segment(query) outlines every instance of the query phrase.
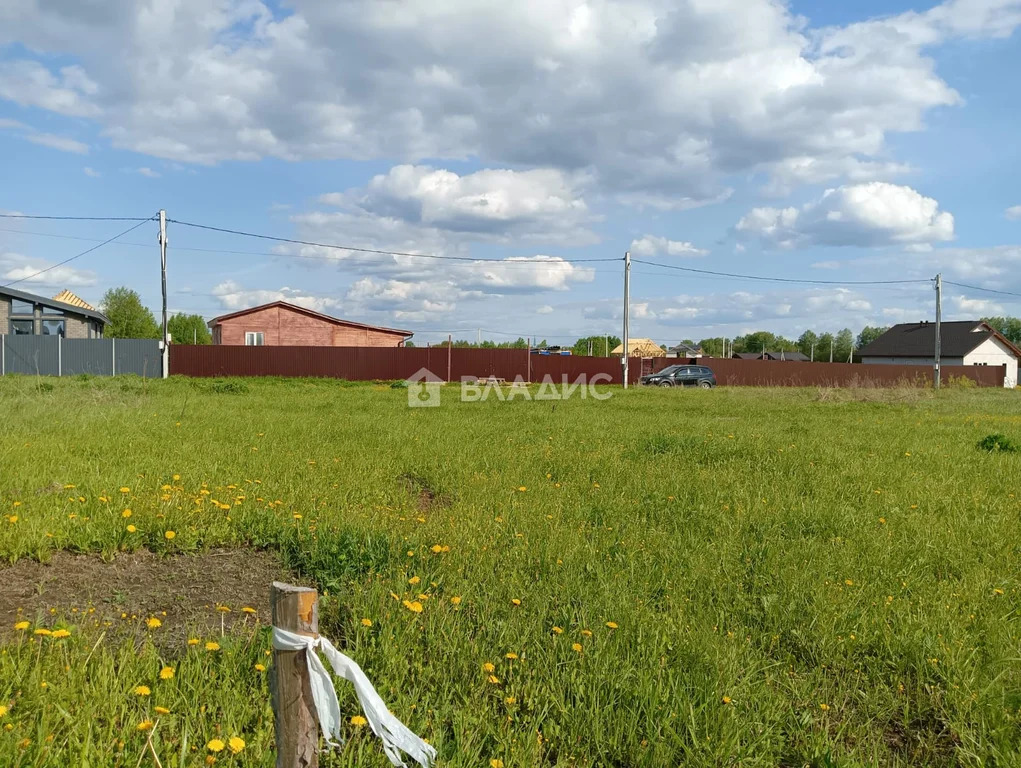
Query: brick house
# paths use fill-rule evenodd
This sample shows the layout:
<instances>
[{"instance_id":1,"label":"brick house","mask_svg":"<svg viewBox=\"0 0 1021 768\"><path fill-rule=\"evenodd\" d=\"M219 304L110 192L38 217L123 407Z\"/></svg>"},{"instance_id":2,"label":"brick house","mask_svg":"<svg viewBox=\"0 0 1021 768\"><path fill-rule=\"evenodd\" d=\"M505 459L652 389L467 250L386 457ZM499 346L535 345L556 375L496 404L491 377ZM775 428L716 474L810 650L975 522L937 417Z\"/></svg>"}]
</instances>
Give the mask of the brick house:
<instances>
[{"instance_id":1,"label":"brick house","mask_svg":"<svg viewBox=\"0 0 1021 768\"><path fill-rule=\"evenodd\" d=\"M52 299L3 286L0 290L0 334L45 336L49 335L72 339L102 338L104 328L109 319L73 293L65 290Z\"/></svg>"},{"instance_id":2,"label":"brick house","mask_svg":"<svg viewBox=\"0 0 1021 768\"><path fill-rule=\"evenodd\" d=\"M277 301L217 317L208 322L215 345L274 346L392 347L402 347L413 334L411 331L374 326L340 319L282 301Z\"/></svg>"}]
</instances>

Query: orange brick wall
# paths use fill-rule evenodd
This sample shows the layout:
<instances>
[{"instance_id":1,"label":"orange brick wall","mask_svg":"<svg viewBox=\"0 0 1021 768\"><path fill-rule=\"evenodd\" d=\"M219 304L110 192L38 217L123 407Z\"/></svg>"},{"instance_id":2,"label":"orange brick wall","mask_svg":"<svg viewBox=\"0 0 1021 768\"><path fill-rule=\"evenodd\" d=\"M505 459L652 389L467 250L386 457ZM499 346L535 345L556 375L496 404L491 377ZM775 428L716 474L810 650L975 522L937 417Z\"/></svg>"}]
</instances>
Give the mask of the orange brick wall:
<instances>
[{"instance_id":1,"label":"orange brick wall","mask_svg":"<svg viewBox=\"0 0 1021 768\"><path fill-rule=\"evenodd\" d=\"M404 339L403 335L336 324L281 307L272 307L224 321L220 324L220 339L217 343L227 345L245 345L245 332L263 332L265 346L345 346L398 347Z\"/></svg>"}]
</instances>

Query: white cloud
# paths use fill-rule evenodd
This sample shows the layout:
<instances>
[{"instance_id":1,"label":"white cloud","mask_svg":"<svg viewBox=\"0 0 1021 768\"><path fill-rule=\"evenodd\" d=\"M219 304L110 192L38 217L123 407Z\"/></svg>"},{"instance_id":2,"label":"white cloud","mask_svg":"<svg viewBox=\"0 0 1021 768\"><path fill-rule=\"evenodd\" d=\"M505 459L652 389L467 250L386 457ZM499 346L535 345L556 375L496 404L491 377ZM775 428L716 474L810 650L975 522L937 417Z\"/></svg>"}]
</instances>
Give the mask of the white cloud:
<instances>
[{"instance_id":1,"label":"white cloud","mask_svg":"<svg viewBox=\"0 0 1021 768\"><path fill-rule=\"evenodd\" d=\"M83 173L87 176L94 178L98 178L102 175L99 172L90 167L87 166L83 168Z\"/></svg>"},{"instance_id":2,"label":"white cloud","mask_svg":"<svg viewBox=\"0 0 1021 768\"><path fill-rule=\"evenodd\" d=\"M62 151L80 154L88 154L89 150L89 146L82 142L70 138L47 133L29 133L23 137L30 142Z\"/></svg>"},{"instance_id":3,"label":"white cloud","mask_svg":"<svg viewBox=\"0 0 1021 768\"><path fill-rule=\"evenodd\" d=\"M32 286L83 287L95 285L97 281L95 273L65 265L53 267L53 262L41 259L27 257L16 253L8 252L0 254L0 285L16 281L23 281L18 285L32 291ZM41 274L36 274L45 269L49 270Z\"/></svg>"},{"instance_id":4,"label":"white cloud","mask_svg":"<svg viewBox=\"0 0 1021 768\"><path fill-rule=\"evenodd\" d=\"M554 312L554 308L549 305L542 305L536 309L536 314L550 314Z\"/></svg>"},{"instance_id":5,"label":"white cloud","mask_svg":"<svg viewBox=\"0 0 1021 768\"><path fill-rule=\"evenodd\" d=\"M340 306L341 302L337 298L320 295L313 295L306 291L285 287L275 290L258 289L254 290L247 290L233 280L227 280L215 286L212 290L212 295L217 298L223 308L233 311L278 301L284 301L318 311L323 312Z\"/></svg>"},{"instance_id":6,"label":"white cloud","mask_svg":"<svg viewBox=\"0 0 1021 768\"><path fill-rule=\"evenodd\" d=\"M960 295L951 297L953 305L958 315L970 315L974 317L1000 315L1004 314L1004 306L992 300L986 299L975 299Z\"/></svg>"},{"instance_id":7,"label":"white cloud","mask_svg":"<svg viewBox=\"0 0 1021 768\"><path fill-rule=\"evenodd\" d=\"M137 169L137 173L148 178L160 178L162 174L148 167L141 167Z\"/></svg>"},{"instance_id":8,"label":"white cloud","mask_svg":"<svg viewBox=\"0 0 1021 768\"><path fill-rule=\"evenodd\" d=\"M700 249L686 241L676 241L661 237L646 235L641 238L633 240L629 250L634 257L649 257L661 255L688 257L708 255L708 250Z\"/></svg>"},{"instance_id":9,"label":"white cloud","mask_svg":"<svg viewBox=\"0 0 1021 768\"><path fill-rule=\"evenodd\" d=\"M590 3L494 3L481 0L423 0L396 4L365 0L336 3L295 0L284 10L258 0L180 0L158 10L149 2L58 3L24 0L0 8L0 45L17 42L24 58L0 64L0 99L96 121L114 146L188 164L275 157L290 160L397 157L406 160L476 158L485 165L595 171L602 192L636 204L667 208L688 207L720 199L734 174L765 173L777 189L838 179L857 182L887 177L905 168L886 157L888 134L921 129L929 110L961 102L955 91L937 74L927 49L955 38L1006 37L1019 23L1016 0L950 0L924 13L911 12L845 27L815 28L777 0L726 0L676 3L663 0L602 0ZM51 60L78 62L55 70Z\"/></svg>"},{"instance_id":10,"label":"white cloud","mask_svg":"<svg viewBox=\"0 0 1021 768\"><path fill-rule=\"evenodd\" d=\"M912 188L881 182L864 183L825 190L820 200L807 204L801 208L754 208L737 223L736 230L740 236L759 238L764 244L784 248L814 246L882 246L896 244L914 244L923 245L954 239L954 220L951 214L940 210L937 200L923 196Z\"/></svg>"},{"instance_id":11,"label":"white cloud","mask_svg":"<svg viewBox=\"0 0 1021 768\"><path fill-rule=\"evenodd\" d=\"M1010 207L1005 210L1005 215L1008 220L1017 221L1021 221L1021 205L1016 205Z\"/></svg>"},{"instance_id":12,"label":"white cloud","mask_svg":"<svg viewBox=\"0 0 1021 768\"><path fill-rule=\"evenodd\" d=\"M323 195L320 202L373 216L388 217L438 230L503 240L539 240L573 245L590 244L598 240L585 226L593 219L577 188L581 180L571 179L563 172L553 169L522 171L486 169L461 176L451 171L424 166L402 165L374 177L365 188Z\"/></svg>"}]
</instances>

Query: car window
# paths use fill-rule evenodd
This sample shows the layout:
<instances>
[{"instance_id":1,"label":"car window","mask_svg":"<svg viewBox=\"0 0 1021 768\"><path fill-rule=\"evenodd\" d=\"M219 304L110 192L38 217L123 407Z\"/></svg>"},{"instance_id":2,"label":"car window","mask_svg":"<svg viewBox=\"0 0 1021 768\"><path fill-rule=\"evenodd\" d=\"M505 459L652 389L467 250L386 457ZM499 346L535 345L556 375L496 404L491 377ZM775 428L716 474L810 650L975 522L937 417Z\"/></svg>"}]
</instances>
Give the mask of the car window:
<instances>
[{"instance_id":1,"label":"car window","mask_svg":"<svg viewBox=\"0 0 1021 768\"><path fill-rule=\"evenodd\" d=\"M708 367L703 366L698 370L703 374L708 375L712 375L712 370Z\"/></svg>"},{"instance_id":2,"label":"car window","mask_svg":"<svg viewBox=\"0 0 1021 768\"><path fill-rule=\"evenodd\" d=\"M669 366L660 371L658 375L662 375L667 376L675 374L680 368L680 366L674 365L673 366Z\"/></svg>"}]
</instances>

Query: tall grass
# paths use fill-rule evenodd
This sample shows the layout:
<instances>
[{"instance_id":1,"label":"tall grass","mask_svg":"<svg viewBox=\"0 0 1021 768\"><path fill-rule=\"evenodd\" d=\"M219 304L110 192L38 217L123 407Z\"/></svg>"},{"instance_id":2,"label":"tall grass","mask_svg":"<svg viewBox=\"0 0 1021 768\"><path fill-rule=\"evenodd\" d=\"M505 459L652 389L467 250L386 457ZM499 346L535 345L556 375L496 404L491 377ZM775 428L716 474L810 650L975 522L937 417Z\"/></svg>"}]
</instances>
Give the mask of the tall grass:
<instances>
[{"instance_id":1,"label":"tall grass","mask_svg":"<svg viewBox=\"0 0 1021 768\"><path fill-rule=\"evenodd\" d=\"M365 668L394 712L438 748L442 766L504 766L829 765L1009 765L1021 748L1021 688L1019 455L975 448L990 432L1021 437L1018 395L999 391L945 391L935 398L848 400L808 390L618 391L610 401L458 403L449 389L440 408L407 408L407 392L382 385L351 386L322 381L250 380L241 389L191 381L61 380L44 392L31 379L0 379L0 557L45 557L58 548L115 555L141 546L169 555L222 546L270 547L326 591L322 628ZM149 736L136 728L163 701L173 714L161 718L151 741L164 764L194 765L208 755L223 764L272 765L272 727L262 664L268 643L264 633L213 638L222 648L174 647L127 639L76 615L38 615L24 633L7 629L0 655L0 765L135 765ZM325 765L387 766L378 744L352 725L350 744ZM233 734L247 741L240 754L207 752L207 741ZM30 635L37 626L71 628L66 639ZM345 711L358 715L355 698L339 684ZM157 679L166 663L177 670L172 680Z\"/></svg>"}]
</instances>

